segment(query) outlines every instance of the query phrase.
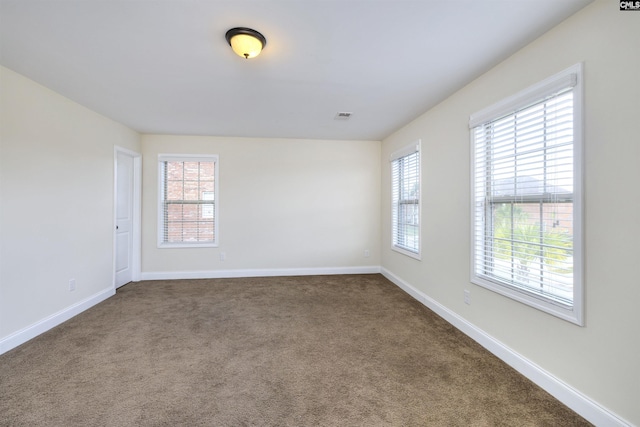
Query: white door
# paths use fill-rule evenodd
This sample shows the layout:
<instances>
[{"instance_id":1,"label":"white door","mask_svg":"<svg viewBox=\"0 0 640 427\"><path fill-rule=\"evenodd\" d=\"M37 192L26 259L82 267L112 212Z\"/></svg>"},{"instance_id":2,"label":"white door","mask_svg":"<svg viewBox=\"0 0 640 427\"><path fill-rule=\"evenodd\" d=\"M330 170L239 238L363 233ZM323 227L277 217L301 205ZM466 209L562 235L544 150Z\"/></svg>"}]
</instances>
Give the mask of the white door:
<instances>
[{"instance_id":1,"label":"white door","mask_svg":"<svg viewBox=\"0 0 640 427\"><path fill-rule=\"evenodd\" d=\"M115 269L115 284L116 288L132 281L133 261L133 212L134 178L134 161L133 157L122 152L118 152L116 164L116 210Z\"/></svg>"}]
</instances>

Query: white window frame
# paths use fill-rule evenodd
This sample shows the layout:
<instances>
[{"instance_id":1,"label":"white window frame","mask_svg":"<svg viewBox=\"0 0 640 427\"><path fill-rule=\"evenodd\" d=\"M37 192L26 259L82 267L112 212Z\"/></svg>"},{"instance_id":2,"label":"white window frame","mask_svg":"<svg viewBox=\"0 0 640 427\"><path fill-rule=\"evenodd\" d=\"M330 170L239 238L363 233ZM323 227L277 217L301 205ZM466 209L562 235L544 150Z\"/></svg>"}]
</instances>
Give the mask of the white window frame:
<instances>
[{"instance_id":1,"label":"white window frame","mask_svg":"<svg viewBox=\"0 0 640 427\"><path fill-rule=\"evenodd\" d=\"M579 63L537 84L472 115L469 122L471 147L471 247L470 262L471 282L560 318L581 326L584 325L583 240L583 64ZM532 105L569 86L573 86L573 249L573 294L572 305L561 304L551 298L547 298L491 278L477 271L481 269L475 255L484 249L476 248L476 230L485 228L482 224L477 228L478 215L476 210L475 187L476 166L475 152L474 129L492 121L512 114L521 109ZM481 237L486 235L482 232Z\"/></svg>"},{"instance_id":2,"label":"white window frame","mask_svg":"<svg viewBox=\"0 0 640 427\"><path fill-rule=\"evenodd\" d=\"M179 154L159 154L157 164L158 186L158 210L157 248L198 248L219 247L219 160L217 155ZM214 197L213 208L214 230L214 240L205 242L168 242L164 241L165 215L165 202L164 198L165 192L165 184L164 163L169 161L186 162L214 162ZM207 203L202 203L207 205L211 204L207 198Z\"/></svg>"},{"instance_id":3,"label":"white window frame","mask_svg":"<svg viewBox=\"0 0 640 427\"><path fill-rule=\"evenodd\" d=\"M411 144L393 152L390 156L391 174L391 205L392 209L391 216L391 249L395 251L421 261L422 248L421 235L422 214L421 179L421 140L417 140ZM397 240L398 233L397 232L399 219L398 214L400 203L398 199L399 188L394 188L394 162L417 153L417 175L418 184L417 199L410 202L418 204L418 214L417 251L413 251L411 248L403 246Z\"/></svg>"}]
</instances>

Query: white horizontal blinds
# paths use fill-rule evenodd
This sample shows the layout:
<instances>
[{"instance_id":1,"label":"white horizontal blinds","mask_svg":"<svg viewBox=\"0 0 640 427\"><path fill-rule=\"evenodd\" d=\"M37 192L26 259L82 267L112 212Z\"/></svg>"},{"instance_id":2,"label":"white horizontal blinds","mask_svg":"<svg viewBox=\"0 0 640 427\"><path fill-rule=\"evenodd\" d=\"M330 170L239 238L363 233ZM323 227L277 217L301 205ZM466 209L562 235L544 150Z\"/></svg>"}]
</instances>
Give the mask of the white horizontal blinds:
<instances>
[{"instance_id":1,"label":"white horizontal blinds","mask_svg":"<svg viewBox=\"0 0 640 427\"><path fill-rule=\"evenodd\" d=\"M199 161L167 160L162 162L164 176L163 215L163 243L188 243L215 242L215 161Z\"/></svg>"},{"instance_id":2,"label":"white horizontal blinds","mask_svg":"<svg viewBox=\"0 0 640 427\"><path fill-rule=\"evenodd\" d=\"M420 214L419 210L420 180L420 154L417 144L403 150L392 157L392 243L394 247L417 254L420 252L420 232L419 228Z\"/></svg>"},{"instance_id":3,"label":"white horizontal blinds","mask_svg":"<svg viewBox=\"0 0 640 427\"><path fill-rule=\"evenodd\" d=\"M474 252L475 274L485 279L514 288L553 303L568 307L573 306L573 276L574 112L572 84L570 80L566 87L508 115L478 125L473 128L474 150L474 231L475 239Z\"/></svg>"},{"instance_id":4,"label":"white horizontal blinds","mask_svg":"<svg viewBox=\"0 0 640 427\"><path fill-rule=\"evenodd\" d=\"M526 106L532 105L547 97L569 88L576 87L578 76L575 72L568 73L564 72L558 76L554 76L536 85L523 93L517 94L481 111L474 114L470 117L469 127L474 128L479 125L492 121L499 117L504 117L512 114Z\"/></svg>"}]
</instances>

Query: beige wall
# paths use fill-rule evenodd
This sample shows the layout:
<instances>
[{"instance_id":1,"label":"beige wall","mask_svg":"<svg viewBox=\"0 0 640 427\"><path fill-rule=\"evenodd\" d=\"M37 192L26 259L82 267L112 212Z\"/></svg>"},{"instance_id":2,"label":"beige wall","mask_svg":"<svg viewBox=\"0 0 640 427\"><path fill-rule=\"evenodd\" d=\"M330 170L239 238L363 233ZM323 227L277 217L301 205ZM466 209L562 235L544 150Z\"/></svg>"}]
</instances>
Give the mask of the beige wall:
<instances>
[{"instance_id":1,"label":"beige wall","mask_svg":"<svg viewBox=\"0 0 640 427\"><path fill-rule=\"evenodd\" d=\"M640 166L640 13L619 12L617 2L601 0L592 4L382 142L382 172L382 266L417 289L588 397L632 423L640 425L640 338L640 311L637 306L640 299L637 268L639 258L640 214ZM585 153L586 327L579 327L472 284L469 279L470 212L470 184L469 115L581 61L585 67ZM423 206L423 257L421 262L403 256L390 250L390 198L388 157L392 151L418 138L422 138ZM463 304L464 289L471 290L472 305Z\"/></svg>"},{"instance_id":2,"label":"beige wall","mask_svg":"<svg viewBox=\"0 0 640 427\"><path fill-rule=\"evenodd\" d=\"M91 111L8 69L0 67L1 100L0 169L0 340L46 319L99 293L113 288L113 191L114 145L139 151L139 135L131 130ZM69 293L69 281L74 277L77 289Z\"/></svg>"},{"instance_id":3,"label":"beige wall","mask_svg":"<svg viewBox=\"0 0 640 427\"><path fill-rule=\"evenodd\" d=\"M144 135L142 139L143 159L143 234L142 267L143 277L158 273L193 272L208 272L215 276L224 270L251 274L251 270L348 268L380 265L380 141L333 141ZM158 170L158 154L215 154L219 155L219 232L219 248L157 248ZM220 260L220 252L226 253L225 261ZM364 250L370 250L370 257L364 257Z\"/></svg>"}]
</instances>

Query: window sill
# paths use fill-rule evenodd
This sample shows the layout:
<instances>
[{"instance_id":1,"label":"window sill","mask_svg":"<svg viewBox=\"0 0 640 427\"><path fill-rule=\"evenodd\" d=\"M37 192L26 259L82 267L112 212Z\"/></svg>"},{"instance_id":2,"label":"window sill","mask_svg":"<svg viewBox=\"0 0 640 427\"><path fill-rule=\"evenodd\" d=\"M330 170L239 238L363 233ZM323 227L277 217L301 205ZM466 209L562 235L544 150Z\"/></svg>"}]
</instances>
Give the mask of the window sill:
<instances>
[{"instance_id":1,"label":"window sill","mask_svg":"<svg viewBox=\"0 0 640 427\"><path fill-rule=\"evenodd\" d=\"M417 253L409 251L397 246L393 246L390 248L394 251L407 256L411 258L413 258L420 261L421 259L421 253Z\"/></svg>"},{"instance_id":2,"label":"window sill","mask_svg":"<svg viewBox=\"0 0 640 427\"><path fill-rule=\"evenodd\" d=\"M520 289L488 280L478 276L472 275L470 282L519 302L564 320L575 324L579 326L584 326L582 315L579 310L581 304L576 302L576 295L574 295L574 302L573 307L567 307L540 296L535 295Z\"/></svg>"},{"instance_id":3,"label":"window sill","mask_svg":"<svg viewBox=\"0 0 640 427\"><path fill-rule=\"evenodd\" d=\"M205 242L201 243L161 243L157 244L157 248L162 249L187 248L215 248L219 246L217 243L209 242Z\"/></svg>"}]
</instances>

